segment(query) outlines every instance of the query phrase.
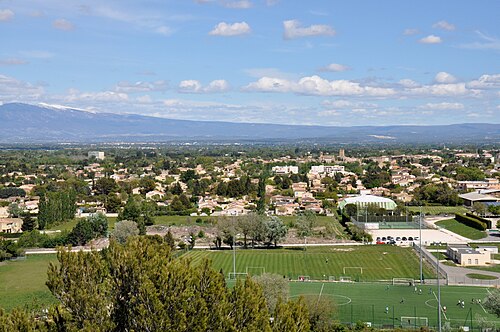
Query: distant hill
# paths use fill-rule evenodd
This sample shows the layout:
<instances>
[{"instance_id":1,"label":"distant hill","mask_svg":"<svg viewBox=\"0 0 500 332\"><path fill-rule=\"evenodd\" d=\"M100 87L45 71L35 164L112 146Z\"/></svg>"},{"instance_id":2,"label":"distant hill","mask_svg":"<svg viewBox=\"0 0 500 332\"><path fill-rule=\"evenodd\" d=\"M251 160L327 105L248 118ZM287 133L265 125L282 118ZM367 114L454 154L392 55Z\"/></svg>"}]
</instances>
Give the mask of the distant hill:
<instances>
[{"instance_id":1,"label":"distant hill","mask_svg":"<svg viewBox=\"0 0 500 332\"><path fill-rule=\"evenodd\" d=\"M20 103L8 103L0 106L0 143L63 142L159 142L181 140L197 140L201 141L218 140L279 140L318 139L322 141L345 143L384 142L418 143L459 142L500 142L500 124L462 124L431 126L359 126L349 127L303 126L268 124L242 123L177 120L145 116L105 113L95 113L69 108L43 105L39 106Z\"/></svg>"}]
</instances>

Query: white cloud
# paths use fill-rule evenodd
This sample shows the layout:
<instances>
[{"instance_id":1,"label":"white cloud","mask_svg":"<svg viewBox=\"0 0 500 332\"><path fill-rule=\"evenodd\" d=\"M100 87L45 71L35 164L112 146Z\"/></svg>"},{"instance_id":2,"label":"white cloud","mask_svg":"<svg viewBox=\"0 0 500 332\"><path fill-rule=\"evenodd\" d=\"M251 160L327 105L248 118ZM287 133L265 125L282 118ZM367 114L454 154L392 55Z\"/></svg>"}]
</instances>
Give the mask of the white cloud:
<instances>
[{"instance_id":1,"label":"white cloud","mask_svg":"<svg viewBox=\"0 0 500 332\"><path fill-rule=\"evenodd\" d=\"M350 70L350 67L340 64L334 63L332 63L320 69L322 71L336 72L340 72Z\"/></svg>"},{"instance_id":2,"label":"white cloud","mask_svg":"<svg viewBox=\"0 0 500 332\"><path fill-rule=\"evenodd\" d=\"M418 29L412 28L408 28L404 30L403 34L406 35L414 35L419 33L420 31Z\"/></svg>"},{"instance_id":3,"label":"white cloud","mask_svg":"<svg viewBox=\"0 0 500 332\"><path fill-rule=\"evenodd\" d=\"M74 89L71 89L65 99L68 102L73 102L77 101L82 102L124 102L129 100L129 96L125 93L121 93L112 91L90 92L80 92Z\"/></svg>"},{"instance_id":4,"label":"white cloud","mask_svg":"<svg viewBox=\"0 0 500 332\"><path fill-rule=\"evenodd\" d=\"M74 25L69 21L65 19L56 19L55 21L54 19L52 26L57 29L60 30L66 31L70 31L74 29Z\"/></svg>"},{"instance_id":5,"label":"white cloud","mask_svg":"<svg viewBox=\"0 0 500 332\"><path fill-rule=\"evenodd\" d=\"M16 58L8 58L6 59L0 59L0 65L4 65L8 66L13 65L20 65L27 64L28 62L22 59Z\"/></svg>"},{"instance_id":6,"label":"white cloud","mask_svg":"<svg viewBox=\"0 0 500 332\"><path fill-rule=\"evenodd\" d=\"M251 28L250 27L245 21L237 23L229 24L225 22L221 22L216 25L213 30L209 32L209 35L220 36L235 36L247 34L251 32Z\"/></svg>"},{"instance_id":7,"label":"white cloud","mask_svg":"<svg viewBox=\"0 0 500 332\"><path fill-rule=\"evenodd\" d=\"M284 39L291 39L303 37L316 36L335 36L336 32L333 28L327 25L312 25L308 27L302 27L301 23L297 20L288 20L283 22L284 28Z\"/></svg>"},{"instance_id":8,"label":"white cloud","mask_svg":"<svg viewBox=\"0 0 500 332\"><path fill-rule=\"evenodd\" d=\"M0 100L4 101L18 101L35 100L39 98L45 94L44 88L40 85L36 85L26 82L15 79L15 78L3 75L0 74Z\"/></svg>"},{"instance_id":9,"label":"white cloud","mask_svg":"<svg viewBox=\"0 0 500 332\"><path fill-rule=\"evenodd\" d=\"M444 72L441 72L437 73L434 79L435 82L445 84L454 83L458 80L454 76L448 73Z\"/></svg>"},{"instance_id":10,"label":"white cloud","mask_svg":"<svg viewBox=\"0 0 500 332\"><path fill-rule=\"evenodd\" d=\"M314 75L309 77L304 77L297 81L291 81L284 79L265 77L260 78L257 82L252 82L242 89L247 91L270 92L294 93L308 95L331 96L361 96L382 97L394 95L396 91L390 88L383 88L368 86L363 86L359 83L346 80L341 80L329 81L318 76Z\"/></svg>"},{"instance_id":11,"label":"white cloud","mask_svg":"<svg viewBox=\"0 0 500 332\"><path fill-rule=\"evenodd\" d=\"M464 109L464 105L461 103L455 103L444 102L440 103L428 103L419 107L420 109L431 110L460 110Z\"/></svg>"},{"instance_id":12,"label":"white cloud","mask_svg":"<svg viewBox=\"0 0 500 332\"><path fill-rule=\"evenodd\" d=\"M227 8L240 9L247 9L252 7L253 5L251 1L247 0L231 1L226 1L223 1L223 5Z\"/></svg>"},{"instance_id":13,"label":"white cloud","mask_svg":"<svg viewBox=\"0 0 500 332\"><path fill-rule=\"evenodd\" d=\"M489 89L500 88L500 74L488 75L487 73L486 75L482 75L479 79L471 81L467 85L468 88L479 89ZM499 90L499 94L500 96L500 92Z\"/></svg>"},{"instance_id":14,"label":"white cloud","mask_svg":"<svg viewBox=\"0 0 500 332\"><path fill-rule=\"evenodd\" d=\"M376 104L358 101L341 100L337 100L333 101L326 100L322 102L322 105L327 108L343 109L347 109L374 108L378 106Z\"/></svg>"},{"instance_id":15,"label":"white cloud","mask_svg":"<svg viewBox=\"0 0 500 332\"><path fill-rule=\"evenodd\" d=\"M145 96L140 96L136 98L136 101L141 104L149 104L153 102L152 98L148 95L143 95Z\"/></svg>"},{"instance_id":16,"label":"white cloud","mask_svg":"<svg viewBox=\"0 0 500 332\"><path fill-rule=\"evenodd\" d=\"M423 38L419 40L420 43L429 44L438 44L442 42L441 38L438 36L433 35L429 35L429 36Z\"/></svg>"},{"instance_id":17,"label":"white cloud","mask_svg":"<svg viewBox=\"0 0 500 332\"><path fill-rule=\"evenodd\" d=\"M178 91L181 93L220 93L229 90L229 84L224 80L215 80L211 82L204 88L201 83L197 80L184 80L179 83Z\"/></svg>"},{"instance_id":18,"label":"white cloud","mask_svg":"<svg viewBox=\"0 0 500 332\"><path fill-rule=\"evenodd\" d=\"M455 30L455 25L452 24L447 22L448 21L441 20L433 25L432 27L444 30L451 31Z\"/></svg>"},{"instance_id":19,"label":"white cloud","mask_svg":"<svg viewBox=\"0 0 500 332\"><path fill-rule=\"evenodd\" d=\"M148 92L155 91L165 91L168 86L167 82L162 80L152 82L144 82L140 81L133 83L127 81L119 82L113 90L117 92L130 93Z\"/></svg>"},{"instance_id":20,"label":"white cloud","mask_svg":"<svg viewBox=\"0 0 500 332\"><path fill-rule=\"evenodd\" d=\"M467 89L466 84L464 83L457 83L453 84L441 84L429 85L411 89L407 90L410 94L414 94L430 96L461 96L470 95L474 96L479 94L479 91Z\"/></svg>"},{"instance_id":21,"label":"white cloud","mask_svg":"<svg viewBox=\"0 0 500 332\"><path fill-rule=\"evenodd\" d=\"M406 88L413 88L418 87L421 85L413 80L409 79L401 79L398 83L402 86Z\"/></svg>"},{"instance_id":22,"label":"white cloud","mask_svg":"<svg viewBox=\"0 0 500 332\"><path fill-rule=\"evenodd\" d=\"M14 16L15 15L13 11L9 9L0 9L0 22L3 21L7 21L11 20Z\"/></svg>"},{"instance_id":23,"label":"white cloud","mask_svg":"<svg viewBox=\"0 0 500 332\"><path fill-rule=\"evenodd\" d=\"M458 46L461 48L479 50L500 50L500 39L486 35L479 31L476 31L476 33L479 37L481 41L466 44L462 44Z\"/></svg>"}]
</instances>

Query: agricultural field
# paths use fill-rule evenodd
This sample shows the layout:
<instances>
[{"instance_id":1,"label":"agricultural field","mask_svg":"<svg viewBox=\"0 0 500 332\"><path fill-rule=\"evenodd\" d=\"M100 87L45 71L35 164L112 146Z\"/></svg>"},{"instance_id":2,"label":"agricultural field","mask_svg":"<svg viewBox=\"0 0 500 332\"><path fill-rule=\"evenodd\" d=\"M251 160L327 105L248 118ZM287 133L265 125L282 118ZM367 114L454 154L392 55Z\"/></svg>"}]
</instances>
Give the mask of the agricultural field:
<instances>
[{"instance_id":1,"label":"agricultural field","mask_svg":"<svg viewBox=\"0 0 500 332\"><path fill-rule=\"evenodd\" d=\"M56 301L56 300L45 285L47 278L47 271L50 262L57 262L56 255L47 254L45 255L31 255L21 260L2 262L0 264L0 308L10 310L15 307L41 307Z\"/></svg>"},{"instance_id":2,"label":"agricultural field","mask_svg":"<svg viewBox=\"0 0 500 332\"><path fill-rule=\"evenodd\" d=\"M328 298L336 305L336 318L343 323L369 322L376 327L397 327L401 326L412 328L427 324L431 327L437 326L437 286L417 286L417 293L413 287L382 284L325 282L290 282L290 295L295 298L301 295ZM477 300L480 299L483 304L489 289L476 287L452 286L442 286L441 291L441 305L446 307L446 313L442 315L443 326L457 327L462 326L471 326L471 317L473 328L477 329L479 325L486 322L500 328L500 318L486 312L482 306ZM464 300L464 307L457 305L459 300ZM479 323L478 319L484 321Z\"/></svg>"},{"instance_id":3,"label":"agricultural field","mask_svg":"<svg viewBox=\"0 0 500 332\"><path fill-rule=\"evenodd\" d=\"M405 277L418 279L419 271L419 259L412 249L386 245L369 245L363 246L308 247L306 251L302 248L266 250L262 249L250 250L236 250L236 273L259 273L263 271L282 275L293 280L297 280L299 276L307 276L315 280L327 280L331 277L339 278L343 276L348 276L355 280L363 281L390 280L395 277ZM194 265L205 259L211 260L214 268L218 270L222 269L226 275L233 271L233 251L228 250L222 251L202 251L194 250L183 256L193 260ZM424 264L424 278L434 278L434 271Z\"/></svg>"},{"instance_id":4,"label":"agricultural field","mask_svg":"<svg viewBox=\"0 0 500 332\"><path fill-rule=\"evenodd\" d=\"M449 220L444 220L436 222L435 226L436 225L444 228L459 235L463 236L469 239L476 240L481 239L487 236L487 233L465 225L459 222L454 219L447 219Z\"/></svg>"},{"instance_id":5,"label":"agricultural field","mask_svg":"<svg viewBox=\"0 0 500 332\"><path fill-rule=\"evenodd\" d=\"M426 215L437 215L446 214L451 215L456 213L463 214L464 214L469 211L464 207L462 206L422 206L421 208L417 206L410 206L412 207L408 207L408 210L413 213L420 213L420 211Z\"/></svg>"}]
</instances>

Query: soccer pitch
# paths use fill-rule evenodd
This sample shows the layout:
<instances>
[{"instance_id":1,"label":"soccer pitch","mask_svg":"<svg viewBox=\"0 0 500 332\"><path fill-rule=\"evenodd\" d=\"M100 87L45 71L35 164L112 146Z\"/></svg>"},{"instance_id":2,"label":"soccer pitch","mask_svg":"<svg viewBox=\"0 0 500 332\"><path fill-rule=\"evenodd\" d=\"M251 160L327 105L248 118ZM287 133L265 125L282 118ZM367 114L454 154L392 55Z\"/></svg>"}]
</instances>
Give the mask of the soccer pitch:
<instances>
[{"instance_id":1,"label":"soccer pitch","mask_svg":"<svg viewBox=\"0 0 500 332\"><path fill-rule=\"evenodd\" d=\"M419 328L423 326L436 327L438 323L437 286L417 286L417 293L413 286L402 286L382 284L326 282L290 282L290 294L293 299L302 295L328 297L336 304L336 319L343 323L369 322L375 327L392 327ZM482 306L477 300L480 299L482 304L488 293L488 289L476 287L452 286L441 286L441 305L446 307L446 313L442 313L442 326L449 326L453 327L468 326L477 329L482 319L500 328L500 319L486 312ZM458 304L459 300L464 301L464 307Z\"/></svg>"},{"instance_id":2,"label":"soccer pitch","mask_svg":"<svg viewBox=\"0 0 500 332\"><path fill-rule=\"evenodd\" d=\"M229 250L215 251L192 251L182 256L192 260L194 265L205 259L209 259L216 270L222 269L226 276L233 272L233 253L236 257L236 273L265 272L279 274L296 281L300 276L307 276L312 280L328 280L332 278L338 280L343 276L349 277L354 281L392 280L392 278L406 278L419 279L419 262L418 257L412 249L386 245L366 245L360 246L309 247L305 250L301 248L287 249L274 249L236 250L236 254ZM435 277L435 271L424 264L424 275L426 279ZM253 272L249 272L249 267Z\"/></svg>"}]
</instances>

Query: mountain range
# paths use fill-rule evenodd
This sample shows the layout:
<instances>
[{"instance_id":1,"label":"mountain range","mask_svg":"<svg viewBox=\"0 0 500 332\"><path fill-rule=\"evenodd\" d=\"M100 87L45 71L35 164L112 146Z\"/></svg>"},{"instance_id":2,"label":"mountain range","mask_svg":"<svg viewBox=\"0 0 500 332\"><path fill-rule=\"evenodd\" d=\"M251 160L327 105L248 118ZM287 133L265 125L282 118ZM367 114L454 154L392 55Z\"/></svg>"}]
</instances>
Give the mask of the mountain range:
<instances>
[{"instance_id":1,"label":"mountain range","mask_svg":"<svg viewBox=\"0 0 500 332\"><path fill-rule=\"evenodd\" d=\"M489 142L496 143L500 141L500 124L473 123L429 126L404 125L384 126L357 126L347 127L290 125L179 120L130 114L101 113L85 111L67 107L18 103L8 103L0 106L0 143L35 143L68 142L84 143L91 142L159 142L196 140L201 142L223 140L241 141L284 140L315 140L334 143L444 143Z\"/></svg>"}]
</instances>

